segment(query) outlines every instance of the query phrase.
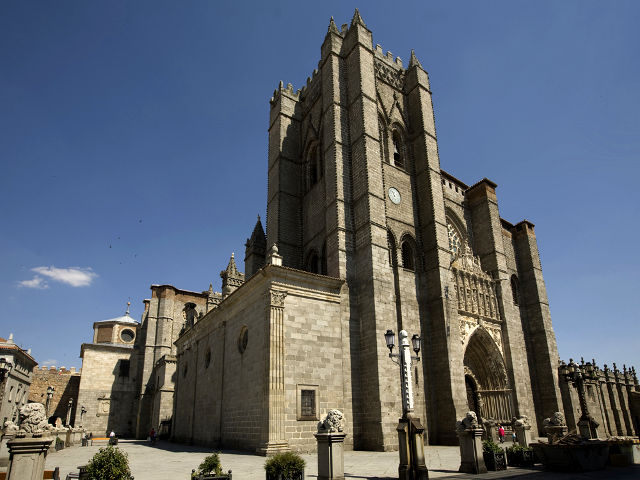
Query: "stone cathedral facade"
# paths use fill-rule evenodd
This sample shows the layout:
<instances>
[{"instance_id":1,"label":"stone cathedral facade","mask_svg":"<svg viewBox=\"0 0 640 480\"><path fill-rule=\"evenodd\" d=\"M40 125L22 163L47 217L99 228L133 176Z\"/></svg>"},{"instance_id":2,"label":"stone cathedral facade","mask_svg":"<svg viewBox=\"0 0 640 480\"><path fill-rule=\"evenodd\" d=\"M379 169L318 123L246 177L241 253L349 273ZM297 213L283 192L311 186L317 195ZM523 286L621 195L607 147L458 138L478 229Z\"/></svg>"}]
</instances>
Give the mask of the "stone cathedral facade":
<instances>
[{"instance_id":1,"label":"stone cathedral facade","mask_svg":"<svg viewBox=\"0 0 640 480\"><path fill-rule=\"evenodd\" d=\"M224 298L178 337L173 433L176 440L237 446L268 452L284 448L313 449L317 419L331 407L345 411L352 446L363 450L397 448L396 423L402 412L397 368L390 360L383 335L387 329L419 334L424 340L422 359L413 372L416 411L426 425L429 443L456 444L454 422L471 408L484 417L508 423L515 415L528 415L535 428L562 406L557 374L558 355L538 253L534 225L526 220L515 223L500 218L495 184L485 178L469 186L441 169L428 75L412 51L408 66L373 44L371 32L357 11L350 24L338 29L332 19L322 46L318 68L300 91L281 84L270 100L266 236L259 222L247 243L244 280L230 287L223 274Z\"/></svg>"},{"instance_id":2,"label":"stone cathedral facade","mask_svg":"<svg viewBox=\"0 0 640 480\"><path fill-rule=\"evenodd\" d=\"M483 418L509 423L514 416L527 415L537 432L543 419L564 408L558 382L558 355L533 224L525 220L513 223L500 217L495 184L486 178L469 185L441 169L429 77L413 52L407 65L372 43L372 35L357 10L350 24L339 29L332 19L322 45L318 67L301 90L280 84L270 101L266 234L259 219L246 245L244 274L239 272L233 256L222 274L222 291L187 292L168 285L153 286L133 348L130 375L135 378L138 398L130 431L143 439L151 427L169 430L176 441L271 453L283 450L314 451L317 422L332 407L345 412L348 448L380 450L397 449L396 424L402 412L398 368L390 359L383 335L387 329L421 335L423 342L422 358L413 371L415 411L425 425L429 444L457 444L454 425L471 408Z\"/></svg>"}]
</instances>

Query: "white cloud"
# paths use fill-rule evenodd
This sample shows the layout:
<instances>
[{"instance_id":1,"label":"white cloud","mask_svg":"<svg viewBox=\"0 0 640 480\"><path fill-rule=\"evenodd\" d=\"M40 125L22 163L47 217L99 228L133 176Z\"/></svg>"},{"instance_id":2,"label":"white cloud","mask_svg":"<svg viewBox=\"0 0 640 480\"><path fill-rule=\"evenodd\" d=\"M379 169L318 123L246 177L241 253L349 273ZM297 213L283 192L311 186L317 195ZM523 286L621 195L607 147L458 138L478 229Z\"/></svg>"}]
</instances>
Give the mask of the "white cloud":
<instances>
[{"instance_id":1,"label":"white cloud","mask_svg":"<svg viewBox=\"0 0 640 480\"><path fill-rule=\"evenodd\" d=\"M36 275L33 279L21 281L17 283L21 287L31 288L38 289L45 289L49 288L49 287L45 280L41 277Z\"/></svg>"},{"instance_id":2,"label":"white cloud","mask_svg":"<svg viewBox=\"0 0 640 480\"><path fill-rule=\"evenodd\" d=\"M44 361L39 363L40 368L41 367L46 366L55 366L59 364L57 360L55 359L48 359Z\"/></svg>"},{"instance_id":3,"label":"white cloud","mask_svg":"<svg viewBox=\"0 0 640 480\"><path fill-rule=\"evenodd\" d=\"M58 268L54 266L45 267L44 265L31 270L52 280L67 284L74 287L80 287L89 286L97 276L97 274L93 272L91 268L70 267L68 268ZM34 280L39 277L37 275Z\"/></svg>"}]
</instances>

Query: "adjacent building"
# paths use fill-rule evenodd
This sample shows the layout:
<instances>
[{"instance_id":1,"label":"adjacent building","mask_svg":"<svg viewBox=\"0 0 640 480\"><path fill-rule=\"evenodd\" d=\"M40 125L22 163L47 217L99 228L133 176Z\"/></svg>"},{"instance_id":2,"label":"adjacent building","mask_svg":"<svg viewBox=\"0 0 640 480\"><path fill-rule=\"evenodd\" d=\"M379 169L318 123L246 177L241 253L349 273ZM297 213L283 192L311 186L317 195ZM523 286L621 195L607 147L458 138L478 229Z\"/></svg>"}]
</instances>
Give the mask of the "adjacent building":
<instances>
[{"instance_id":1,"label":"adjacent building","mask_svg":"<svg viewBox=\"0 0 640 480\"><path fill-rule=\"evenodd\" d=\"M3 426L5 421L12 421L17 423L19 418L19 411L20 407L28 403L29 391L32 381L33 375L33 371L37 364L30 351L23 349L16 344L13 339L13 334L10 334L8 339L0 338L0 360L2 365L0 367L0 417Z\"/></svg>"}]
</instances>

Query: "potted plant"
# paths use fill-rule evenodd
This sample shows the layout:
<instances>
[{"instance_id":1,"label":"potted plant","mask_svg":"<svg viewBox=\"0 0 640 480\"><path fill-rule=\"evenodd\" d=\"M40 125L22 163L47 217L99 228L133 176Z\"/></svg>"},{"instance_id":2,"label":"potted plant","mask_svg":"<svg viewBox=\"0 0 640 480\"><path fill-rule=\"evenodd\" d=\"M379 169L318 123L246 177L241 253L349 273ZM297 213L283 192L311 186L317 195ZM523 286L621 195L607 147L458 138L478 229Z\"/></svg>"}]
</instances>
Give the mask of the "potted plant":
<instances>
[{"instance_id":1,"label":"potted plant","mask_svg":"<svg viewBox=\"0 0 640 480\"><path fill-rule=\"evenodd\" d=\"M528 467L532 467L534 464L533 449L529 447L525 447L519 444L514 444L507 448L506 451L508 463L509 466Z\"/></svg>"},{"instance_id":2,"label":"potted plant","mask_svg":"<svg viewBox=\"0 0 640 480\"><path fill-rule=\"evenodd\" d=\"M267 460L265 464L266 476L266 480L304 480L304 475L305 461L298 455L292 452L286 452L284 453L277 454Z\"/></svg>"},{"instance_id":3,"label":"potted plant","mask_svg":"<svg viewBox=\"0 0 640 480\"><path fill-rule=\"evenodd\" d=\"M483 443L483 456L485 464L488 470L492 470L495 471L500 470L504 470L507 468L504 450L500 446L494 442L490 440L484 440Z\"/></svg>"},{"instance_id":4,"label":"potted plant","mask_svg":"<svg viewBox=\"0 0 640 480\"><path fill-rule=\"evenodd\" d=\"M99 450L85 467L81 468L81 478L86 478L92 480L134 480L129 467L127 454L121 450L112 446L98 449Z\"/></svg>"},{"instance_id":5,"label":"potted plant","mask_svg":"<svg viewBox=\"0 0 640 480\"><path fill-rule=\"evenodd\" d=\"M222 473L222 468L219 456L219 453L215 452L205 458L198 468L198 470L192 470L191 477L194 480L205 480L232 479L232 472L230 471L226 474Z\"/></svg>"}]
</instances>

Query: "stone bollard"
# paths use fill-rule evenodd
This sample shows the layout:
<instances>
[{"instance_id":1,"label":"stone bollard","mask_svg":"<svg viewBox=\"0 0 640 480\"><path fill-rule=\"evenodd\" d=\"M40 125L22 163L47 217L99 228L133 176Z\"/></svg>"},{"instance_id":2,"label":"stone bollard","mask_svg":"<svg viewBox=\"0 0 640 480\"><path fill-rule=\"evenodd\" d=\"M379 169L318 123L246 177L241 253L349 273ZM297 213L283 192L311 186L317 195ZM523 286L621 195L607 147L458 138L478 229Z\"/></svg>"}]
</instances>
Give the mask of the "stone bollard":
<instances>
[{"instance_id":1,"label":"stone bollard","mask_svg":"<svg viewBox=\"0 0 640 480\"><path fill-rule=\"evenodd\" d=\"M459 472L477 474L486 473L487 469L484 462L482 443L482 437L484 430L479 426L475 412L468 412L463 420L456 423L456 432L459 438L461 462Z\"/></svg>"},{"instance_id":2,"label":"stone bollard","mask_svg":"<svg viewBox=\"0 0 640 480\"><path fill-rule=\"evenodd\" d=\"M10 455L7 476L7 480L40 480L43 478L46 456L49 446L52 441L51 437L41 437L15 438L7 443Z\"/></svg>"},{"instance_id":3,"label":"stone bollard","mask_svg":"<svg viewBox=\"0 0 640 480\"><path fill-rule=\"evenodd\" d=\"M512 426L516 434L516 439L519 444L524 447L528 447L531 442L531 433L530 435L531 426L528 421L528 417L524 416L517 417L519 418L514 417L512 421Z\"/></svg>"},{"instance_id":4,"label":"stone bollard","mask_svg":"<svg viewBox=\"0 0 640 480\"><path fill-rule=\"evenodd\" d=\"M343 431L344 422L342 413L338 410L330 410L325 418L319 426L318 433L314 434L317 441L318 477L319 480L344 480L344 440L346 435Z\"/></svg>"},{"instance_id":5,"label":"stone bollard","mask_svg":"<svg viewBox=\"0 0 640 480\"><path fill-rule=\"evenodd\" d=\"M3 434L0 438L0 468L8 466L9 458L9 452L8 448L7 443L15 438L15 434Z\"/></svg>"}]
</instances>

